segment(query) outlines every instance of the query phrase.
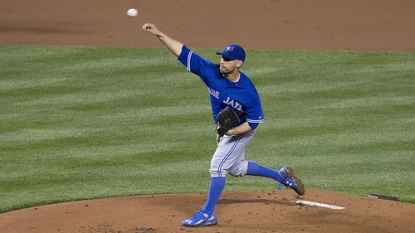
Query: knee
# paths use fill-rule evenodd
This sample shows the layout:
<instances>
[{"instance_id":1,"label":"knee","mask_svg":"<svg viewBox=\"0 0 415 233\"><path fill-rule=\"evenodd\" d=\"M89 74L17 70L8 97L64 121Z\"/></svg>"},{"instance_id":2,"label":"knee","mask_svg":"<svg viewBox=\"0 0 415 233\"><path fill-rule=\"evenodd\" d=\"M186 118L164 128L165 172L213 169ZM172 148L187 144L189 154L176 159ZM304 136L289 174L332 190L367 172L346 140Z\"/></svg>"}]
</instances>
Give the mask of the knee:
<instances>
[{"instance_id":1,"label":"knee","mask_svg":"<svg viewBox=\"0 0 415 233\"><path fill-rule=\"evenodd\" d=\"M238 177L243 176L247 173L241 170L236 170L234 171L229 171L229 173L231 176Z\"/></svg>"},{"instance_id":2,"label":"knee","mask_svg":"<svg viewBox=\"0 0 415 233\"><path fill-rule=\"evenodd\" d=\"M220 170L214 169L210 169L209 171L211 175L211 177L225 177L228 172L227 170Z\"/></svg>"},{"instance_id":3,"label":"knee","mask_svg":"<svg viewBox=\"0 0 415 233\"><path fill-rule=\"evenodd\" d=\"M231 168L228 173L233 176L236 177L238 177L243 176L247 174L247 163L244 163L239 166Z\"/></svg>"}]
</instances>

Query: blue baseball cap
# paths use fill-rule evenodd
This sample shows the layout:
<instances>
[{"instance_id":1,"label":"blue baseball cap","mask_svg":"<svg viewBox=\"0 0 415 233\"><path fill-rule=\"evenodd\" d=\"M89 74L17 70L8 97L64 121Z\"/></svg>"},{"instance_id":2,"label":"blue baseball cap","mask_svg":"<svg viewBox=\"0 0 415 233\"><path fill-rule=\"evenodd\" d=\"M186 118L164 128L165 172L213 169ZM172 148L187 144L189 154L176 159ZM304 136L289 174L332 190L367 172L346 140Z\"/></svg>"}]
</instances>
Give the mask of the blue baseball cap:
<instances>
[{"instance_id":1,"label":"blue baseball cap","mask_svg":"<svg viewBox=\"0 0 415 233\"><path fill-rule=\"evenodd\" d=\"M221 55L229 59L236 60L240 60L245 61L246 55L245 51L240 45L236 44L228 44L230 45L226 46L222 52L218 52L215 54Z\"/></svg>"}]
</instances>

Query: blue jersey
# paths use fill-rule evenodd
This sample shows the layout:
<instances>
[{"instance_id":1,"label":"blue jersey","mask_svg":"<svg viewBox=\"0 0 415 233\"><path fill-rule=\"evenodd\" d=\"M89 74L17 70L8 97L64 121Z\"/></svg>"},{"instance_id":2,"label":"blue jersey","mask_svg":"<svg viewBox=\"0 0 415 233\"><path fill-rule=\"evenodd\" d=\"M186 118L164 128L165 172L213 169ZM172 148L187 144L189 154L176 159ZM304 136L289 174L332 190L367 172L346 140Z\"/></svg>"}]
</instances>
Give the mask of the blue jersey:
<instances>
[{"instance_id":1,"label":"blue jersey","mask_svg":"<svg viewBox=\"0 0 415 233\"><path fill-rule=\"evenodd\" d=\"M220 64L215 64L203 58L199 55L195 53L185 46L183 46L182 51L178 58L181 63L186 66L188 71L198 75L206 85L210 94L210 99L212 110L213 119L217 125L216 117L219 112L228 106L232 107L237 113L241 123L248 122L251 128L255 129L259 123L263 122L264 116L259 95L253 83L244 73L240 72L240 78L238 82L232 82L224 78L220 71Z\"/></svg>"}]
</instances>

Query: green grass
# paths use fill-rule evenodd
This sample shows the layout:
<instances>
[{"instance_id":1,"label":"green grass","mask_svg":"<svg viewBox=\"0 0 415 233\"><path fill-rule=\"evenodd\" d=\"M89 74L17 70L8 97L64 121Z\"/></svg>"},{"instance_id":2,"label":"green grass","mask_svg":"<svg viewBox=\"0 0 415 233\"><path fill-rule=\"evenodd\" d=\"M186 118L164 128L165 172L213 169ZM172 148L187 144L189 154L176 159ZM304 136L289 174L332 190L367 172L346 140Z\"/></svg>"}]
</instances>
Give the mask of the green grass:
<instances>
[{"instance_id":1,"label":"green grass","mask_svg":"<svg viewBox=\"0 0 415 233\"><path fill-rule=\"evenodd\" d=\"M215 133L208 100L208 92L197 76L191 74L165 49L37 46L0 46L0 213L29 206L75 200L119 196L165 193L206 192L208 187L210 158L215 148ZM243 69L256 84L262 100L266 119L259 129L255 139L248 148L246 158L277 169L286 164L292 166L308 187L365 196L374 193L398 196L403 201L415 203L415 53L372 53L337 51L250 51ZM269 179L254 177L228 178L226 190L270 190L276 188L276 183ZM198 53L217 62L216 50L196 49Z\"/></svg>"}]
</instances>

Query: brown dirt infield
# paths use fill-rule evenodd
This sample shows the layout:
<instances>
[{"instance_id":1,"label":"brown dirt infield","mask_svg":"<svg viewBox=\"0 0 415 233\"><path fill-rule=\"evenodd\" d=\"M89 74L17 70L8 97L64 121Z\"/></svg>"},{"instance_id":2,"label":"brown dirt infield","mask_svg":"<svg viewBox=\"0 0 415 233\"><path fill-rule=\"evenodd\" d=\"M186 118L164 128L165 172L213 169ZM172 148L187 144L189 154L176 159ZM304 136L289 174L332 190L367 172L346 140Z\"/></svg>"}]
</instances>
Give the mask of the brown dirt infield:
<instances>
[{"instance_id":1,"label":"brown dirt infield","mask_svg":"<svg viewBox=\"0 0 415 233\"><path fill-rule=\"evenodd\" d=\"M248 49L310 50L337 50L415 52L415 0L337 0L311 0L303 1L285 0L251 1L247 0L209 1L171 0L144 0L140 1L126 0L44 0L40 1L24 0L2 2L0 9L0 45L23 45L30 44L115 46L130 47L163 47L160 42L140 30L144 22L153 22L162 30L191 47L206 48L221 48L228 43L239 43ZM107 232L115 233L184 232L213 232L217 233L238 232L372 232L380 233L393 232L407 233L415 231L415 209L413 204L348 195L320 190L308 189L300 199L345 207L339 210L297 204L293 191L272 191L224 192L216 209L220 224L211 227L197 228L185 228L180 225L181 221L195 213L195 207L203 205L206 199L206 193L174 195L152 195L81 201L42 206L9 212L0 215L0 231L5 233L52 232L80 232L84 233ZM131 7L139 8L139 17L127 18L126 11Z\"/></svg>"}]
</instances>

